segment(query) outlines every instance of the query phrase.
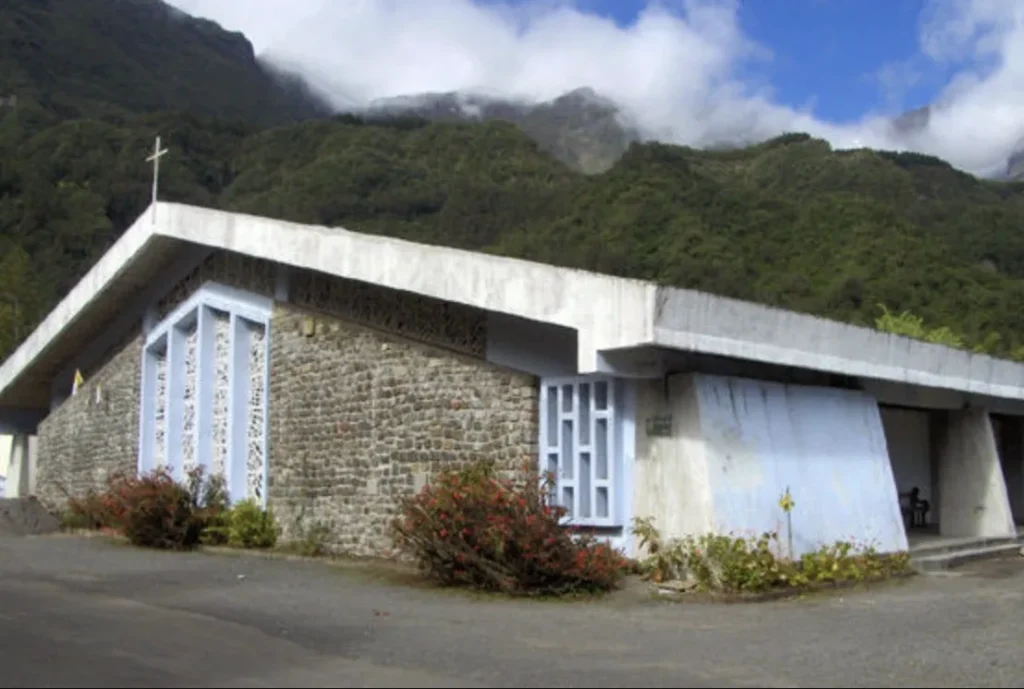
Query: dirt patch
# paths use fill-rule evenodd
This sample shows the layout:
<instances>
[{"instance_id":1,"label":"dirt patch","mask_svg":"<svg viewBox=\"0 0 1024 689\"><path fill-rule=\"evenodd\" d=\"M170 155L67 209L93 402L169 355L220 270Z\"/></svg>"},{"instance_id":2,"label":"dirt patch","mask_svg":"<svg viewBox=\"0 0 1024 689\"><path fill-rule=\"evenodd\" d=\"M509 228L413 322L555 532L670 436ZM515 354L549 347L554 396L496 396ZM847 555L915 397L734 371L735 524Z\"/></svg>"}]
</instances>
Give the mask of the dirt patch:
<instances>
[{"instance_id":1,"label":"dirt patch","mask_svg":"<svg viewBox=\"0 0 1024 689\"><path fill-rule=\"evenodd\" d=\"M56 517L48 512L36 498L5 498L0 500L0 535L8 535L21 536L50 534L59 531L60 523Z\"/></svg>"}]
</instances>

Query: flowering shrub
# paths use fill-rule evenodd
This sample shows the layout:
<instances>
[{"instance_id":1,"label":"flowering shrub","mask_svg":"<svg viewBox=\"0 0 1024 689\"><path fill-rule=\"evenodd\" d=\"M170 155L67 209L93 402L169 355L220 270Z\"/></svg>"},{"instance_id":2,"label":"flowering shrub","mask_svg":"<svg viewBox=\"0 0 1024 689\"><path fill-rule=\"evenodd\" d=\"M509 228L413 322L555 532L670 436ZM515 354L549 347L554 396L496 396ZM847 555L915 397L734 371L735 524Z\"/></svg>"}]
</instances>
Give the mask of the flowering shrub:
<instances>
[{"instance_id":1,"label":"flowering shrub","mask_svg":"<svg viewBox=\"0 0 1024 689\"><path fill-rule=\"evenodd\" d=\"M69 522L87 527L111 529L121 532L135 545L171 549L188 549L198 544L202 532L211 521L226 508L227 502L222 479L214 476L204 481L202 468L197 468L189 472L187 483L179 483L162 467L139 477L123 474L115 474L109 479L106 491L90 493L83 498L69 500Z\"/></svg>"},{"instance_id":2,"label":"flowering shrub","mask_svg":"<svg viewBox=\"0 0 1024 689\"><path fill-rule=\"evenodd\" d=\"M121 485L119 495L122 501L123 513L123 533L133 545L167 549L186 549L197 545L204 526L203 520L199 518L191 495L186 487L176 482L165 472L159 470L138 478L125 479Z\"/></svg>"},{"instance_id":3,"label":"flowering shrub","mask_svg":"<svg viewBox=\"0 0 1024 689\"><path fill-rule=\"evenodd\" d=\"M634 529L647 553L640 564L643 575L654 582L692 578L700 590L731 593L760 592L782 588L806 588L814 585L877 580L907 573L910 567L908 553L881 554L872 548L857 549L853 543L842 541L822 547L795 560L780 555L779 538L777 532L766 532L752 538L715 534L691 535L665 544L650 520L636 518Z\"/></svg>"},{"instance_id":4,"label":"flowering shrub","mask_svg":"<svg viewBox=\"0 0 1024 689\"><path fill-rule=\"evenodd\" d=\"M587 536L571 534L560 522L565 510L546 503L547 491L536 473L527 468L518 480L495 477L490 463L479 463L466 470L443 472L435 482L401 502L401 516L393 523L395 547L401 552L412 557L426 574L442 584L529 595L605 591L614 588L626 565L624 559L610 547Z\"/></svg>"},{"instance_id":5,"label":"flowering shrub","mask_svg":"<svg viewBox=\"0 0 1024 689\"><path fill-rule=\"evenodd\" d=\"M63 527L71 529L82 529L99 530L115 528L119 521L115 515L109 492L103 492L91 491L80 498L69 498L67 506L62 517Z\"/></svg>"}]
</instances>

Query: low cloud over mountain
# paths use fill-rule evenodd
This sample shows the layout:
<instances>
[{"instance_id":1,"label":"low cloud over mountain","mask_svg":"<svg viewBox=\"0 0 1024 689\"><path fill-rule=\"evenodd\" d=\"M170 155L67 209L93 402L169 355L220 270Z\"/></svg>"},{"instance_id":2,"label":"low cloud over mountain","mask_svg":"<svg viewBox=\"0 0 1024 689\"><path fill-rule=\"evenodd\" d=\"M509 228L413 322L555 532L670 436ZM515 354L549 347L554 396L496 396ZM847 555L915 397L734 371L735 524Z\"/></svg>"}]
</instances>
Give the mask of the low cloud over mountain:
<instances>
[{"instance_id":1,"label":"low cloud over mountain","mask_svg":"<svg viewBox=\"0 0 1024 689\"><path fill-rule=\"evenodd\" d=\"M422 94L482 94L516 103L544 103L585 86L615 103L621 120L647 138L698 146L757 141L788 131L801 131L830 140L834 146L906 149L937 155L961 168L982 175L1003 176L1024 137L1024 4L1016 0L929 0L919 22L918 53L905 64L883 65L877 76L889 93L897 93L923 70L949 68L953 75L920 126L893 126L894 113L870 112L857 122L838 123L821 120L810 111L779 104L764 84L744 82L742 67L771 58L771 53L742 33L736 0L692 0L680 4L652 3L626 28L567 3L539 3L516 7L465 0L249 0L171 0L177 7L244 32L262 53L282 65L299 70L341 110L358 110L384 99Z\"/></svg>"}]
</instances>

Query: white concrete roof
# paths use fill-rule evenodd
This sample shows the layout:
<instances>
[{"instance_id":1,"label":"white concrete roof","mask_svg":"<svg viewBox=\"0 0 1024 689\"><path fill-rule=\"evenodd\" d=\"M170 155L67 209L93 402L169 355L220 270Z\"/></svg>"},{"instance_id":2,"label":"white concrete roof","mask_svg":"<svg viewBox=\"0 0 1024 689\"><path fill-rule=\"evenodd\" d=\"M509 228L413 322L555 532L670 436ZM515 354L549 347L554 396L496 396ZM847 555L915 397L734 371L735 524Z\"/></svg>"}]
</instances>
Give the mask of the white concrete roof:
<instances>
[{"instance_id":1,"label":"white concrete roof","mask_svg":"<svg viewBox=\"0 0 1024 689\"><path fill-rule=\"evenodd\" d=\"M664 347L818 370L845 375L948 389L1011 400L1024 400L1024 365L1000 360L804 315L696 292L554 266L324 227L163 202L145 211L0 368L0 406L44 408L48 403L51 377L116 315L128 295L137 294L157 271L185 249L199 245L260 258L498 312L573 328L578 332L580 372L598 370L601 351L643 346Z\"/></svg>"}]
</instances>

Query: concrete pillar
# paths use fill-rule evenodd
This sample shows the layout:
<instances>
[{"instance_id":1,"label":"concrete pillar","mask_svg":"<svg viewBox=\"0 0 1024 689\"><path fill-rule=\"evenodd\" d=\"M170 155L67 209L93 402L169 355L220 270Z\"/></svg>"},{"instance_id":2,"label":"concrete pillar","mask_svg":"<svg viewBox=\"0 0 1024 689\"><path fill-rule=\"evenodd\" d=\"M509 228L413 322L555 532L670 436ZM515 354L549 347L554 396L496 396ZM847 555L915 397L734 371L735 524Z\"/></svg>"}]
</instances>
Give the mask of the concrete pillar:
<instances>
[{"instance_id":1,"label":"concrete pillar","mask_svg":"<svg viewBox=\"0 0 1024 689\"><path fill-rule=\"evenodd\" d=\"M36 437L23 434L13 436L11 447L11 453L5 485L5 497L11 498L26 497L34 494L36 485Z\"/></svg>"},{"instance_id":2,"label":"concrete pillar","mask_svg":"<svg viewBox=\"0 0 1024 689\"><path fill-rule=\"evenodd\" d=\"M942 536L990 538L1013 536L1016 532L992 423L986 409L972 409L947 412L939 449L939 476L940 484L939 529Z\"/></svg>"}]
</instances>

